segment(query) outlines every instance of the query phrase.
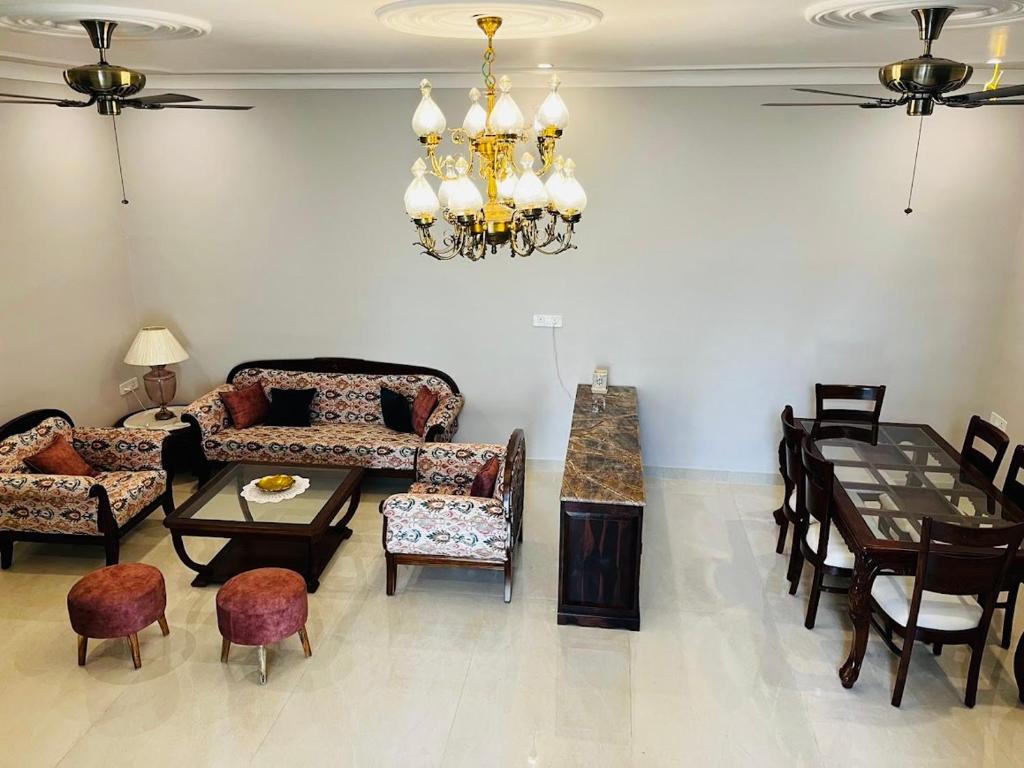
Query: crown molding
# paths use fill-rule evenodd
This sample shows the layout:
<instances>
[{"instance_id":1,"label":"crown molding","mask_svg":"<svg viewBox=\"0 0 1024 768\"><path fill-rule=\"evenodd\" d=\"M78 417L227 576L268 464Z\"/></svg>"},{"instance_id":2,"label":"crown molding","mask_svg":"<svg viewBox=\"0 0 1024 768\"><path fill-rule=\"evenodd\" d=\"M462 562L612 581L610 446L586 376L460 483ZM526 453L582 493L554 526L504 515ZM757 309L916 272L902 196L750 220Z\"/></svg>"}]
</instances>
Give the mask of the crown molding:
<instances>
[{"instance_id":1,"label":"crown molding","mask_svg":"<svg viewBox=\"0 0 1024 768\"><path fill-rule=\"evenodd\" d=\"M558 73L566 87L734 87L878 85L877 67L858 64L820 64L788 66L766 65L732 66L708 66L604 71L559 69ZM421 71L288 71L172 73L144 69L147 74L147 88L194 90L284 90L415 89L423 76L429 77L435 88L467 88L479 85L479 72ZM65 64L21 59L0 52L0 79L63 85L61 70ZM519 80L520 87L544 87L552 71L532 68L509 72ZM987 66L979 63L979 75ZM1014 65L1003 65L1012 72Z\"/></svg>"}]
</instances>

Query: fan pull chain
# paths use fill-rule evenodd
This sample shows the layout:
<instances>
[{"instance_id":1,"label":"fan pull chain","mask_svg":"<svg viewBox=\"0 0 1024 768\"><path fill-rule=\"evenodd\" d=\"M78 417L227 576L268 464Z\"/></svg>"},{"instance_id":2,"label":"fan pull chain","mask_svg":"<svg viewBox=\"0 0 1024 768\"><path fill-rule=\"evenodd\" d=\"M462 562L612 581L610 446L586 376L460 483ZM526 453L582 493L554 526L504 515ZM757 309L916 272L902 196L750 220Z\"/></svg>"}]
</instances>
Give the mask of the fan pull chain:
<instances>
[{"instance_id":1,"label":"fan pull chain","mask_svg":"<svg viewBox=\"0 0 1024 768\"><path fill-rule=\"evenodd\" d=\"M911 204L915 180L922 135L924 120L924 114L919 119L919 127L913 165L912 174L908 199L907 207L904 211L905 215L910 215L913 211Z\"/></svg>"},{"instance_id":2,"label":"fan pull chain","mask_svg":"<svg viewBox=\"0 0 1024 768\"><path fill-rule=\"evenodd\" d=\"M122 204L128 205L129 201L126 196L124 177L117 129L116 120L116 116L112 115L111 114L115 143L115 147L122 190Z\"/></svg>"}]
</instances>

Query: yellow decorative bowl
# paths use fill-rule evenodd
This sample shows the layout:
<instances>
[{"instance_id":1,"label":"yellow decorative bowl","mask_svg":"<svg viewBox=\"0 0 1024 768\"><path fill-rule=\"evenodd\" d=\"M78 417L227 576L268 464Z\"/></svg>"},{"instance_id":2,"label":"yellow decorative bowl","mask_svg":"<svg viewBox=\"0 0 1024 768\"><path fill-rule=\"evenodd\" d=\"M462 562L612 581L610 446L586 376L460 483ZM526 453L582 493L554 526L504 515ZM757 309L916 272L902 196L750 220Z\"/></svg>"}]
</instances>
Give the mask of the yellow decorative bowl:
<instances>
[{"instance_id":1,"label":"yellow decorative bowl","mask_svg":"<svg viewBox=\"0 0 1024 768\"><path fill-rule=\"evenodd\" d=\"M256 483L257 487L266 492L280 492L291 488L294 484L294 478L289 475L278 474L259 478Z\"/></svg>"}]
</instances>

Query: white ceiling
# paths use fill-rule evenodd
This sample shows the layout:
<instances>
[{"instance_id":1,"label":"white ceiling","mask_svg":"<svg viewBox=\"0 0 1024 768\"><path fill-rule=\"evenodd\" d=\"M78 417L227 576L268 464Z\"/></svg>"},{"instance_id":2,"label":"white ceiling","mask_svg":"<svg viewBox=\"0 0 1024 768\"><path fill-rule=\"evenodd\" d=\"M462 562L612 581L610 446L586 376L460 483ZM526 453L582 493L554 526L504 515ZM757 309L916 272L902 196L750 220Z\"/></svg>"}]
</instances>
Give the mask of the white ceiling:
<instances>
[{"instance_id":1,"label":"white ceiling","mask_svg":"<svg viewBox=\"0 0 1024 768\"><path fill-rule=\"evenodd\" d=\"M880 64L918 54L920 47L915 31L880 28L848 31L814 26L804 18L808 3L797 0L589 0L605 17L595 29L571 36L532 40L497 40L496 72L532 69L540 62L552 62L570 84L573 73L604 74L720 68L752 71L804 67L826 68L865 67L863 73ZM194 16L210 22L211 33L192 40L116 40L111 60L154 74L303 73L478 73L482 41L418 37L394 31L379 23L374 12L385 0L169 0L146 7ZM85 38L70 39L0 30L0 58L7 62L0 75L14 76L35 71L24 64L64 65L94 61L95 55ZM990 28L947 29L936 46L935 54L976 63L989 59ZM1009 26L1008 61L1024 63L1024 24ZM144 0L105 0L105 4L129 8L143 6Z\"/></svg>"}]
</instances>

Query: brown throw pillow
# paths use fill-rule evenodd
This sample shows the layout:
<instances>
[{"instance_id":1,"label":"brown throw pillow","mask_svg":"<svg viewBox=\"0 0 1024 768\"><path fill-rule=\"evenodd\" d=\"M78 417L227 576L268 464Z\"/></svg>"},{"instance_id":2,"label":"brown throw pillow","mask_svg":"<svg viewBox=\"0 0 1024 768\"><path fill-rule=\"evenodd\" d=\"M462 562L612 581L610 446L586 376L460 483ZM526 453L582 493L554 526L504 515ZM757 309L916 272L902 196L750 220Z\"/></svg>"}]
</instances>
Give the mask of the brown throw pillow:
<instances>
[{"instance_id":1,"label":"brown throw pillow","mask_svg":"<svg viewBox=\"0 0 1024 768\"><path fill-rule=\"evenodd\" d=\"M261 423L266 419L270 406L270 402L266 396L261 380L251 385L238 388L234 391L221 392L220 397L228 412L233 426L238 429L244 429Z\"/></svg>"},{"instance_id":2,"label":"brown throw pillow","mask_svg":"<svg viewBox=\"0 0 1024 768\"><path fill-rule=\"evenodd\" d=\"M489 498L493 498L500 463L497 456L490 458L481 468L475 476L470 489L470 496Z\"/></svg>"},{"instance_id":3,"label":"brown throw pillow","mask_svg":"<svg viewBox=\"0 0 1024 768\"><path fill-rule=\"evenodd\" d=\"M424 436L426 424L437 405L438 401L438 396L426 387L422 385L418 391L412 406L412 412L411 416L413 431L420 436Z\"/></svg>"},{"instance_id":4,"label":"brown throw pillow","mask_svg":"<svg viewBox=\"0 0 1024 768\"><path fill-rule=\"evenodd\" d=\"M99 472L86 462L62 434L56 438L47 448L23 460L32 469L39 473L59 475L94 476Z\"/></svg>"}]
</instances>

